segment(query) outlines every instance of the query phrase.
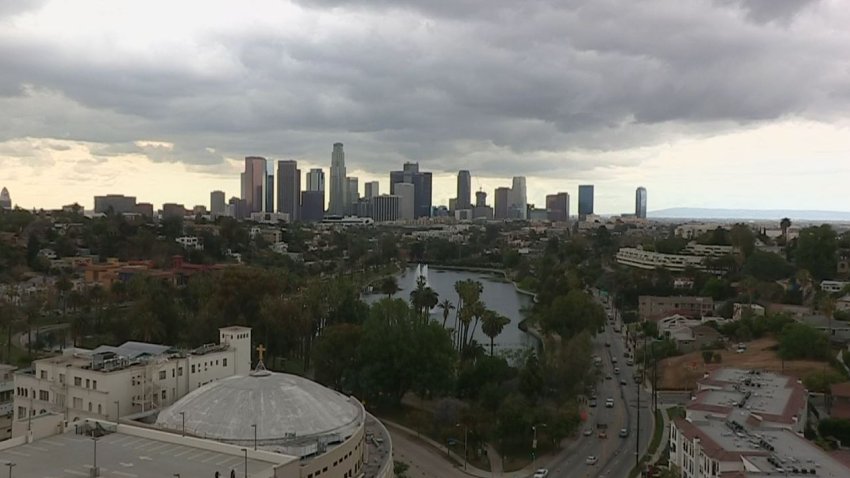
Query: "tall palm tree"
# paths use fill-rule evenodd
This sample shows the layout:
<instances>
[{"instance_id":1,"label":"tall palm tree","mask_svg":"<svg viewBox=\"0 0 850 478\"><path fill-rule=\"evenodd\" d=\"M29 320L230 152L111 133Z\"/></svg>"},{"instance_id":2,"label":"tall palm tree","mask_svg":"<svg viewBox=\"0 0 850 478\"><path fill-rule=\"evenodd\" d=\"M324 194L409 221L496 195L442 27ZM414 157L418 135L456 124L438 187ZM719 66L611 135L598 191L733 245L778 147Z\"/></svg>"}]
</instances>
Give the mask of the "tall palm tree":
<instances>
[{"instance_id":1,"label":"tall palm tree","mask_svg":"<svg viewBox=\"0 0 850 478\"><path fill-rule=\"evenodd\" d=\"M28 346L28 357L32 360L32 329L38 325L42 317L45 299L41 293L33 293L26 298L24 304L24 314L27 328Z\"/></svg>"},{"instance_id":2,"label":"tall palm tree","mask_svg":"<svg viewBox=\"0 0 850 478\"><path fill-rule=\"evenodd\" d=\"M781 219L780 223L780 227L781 229L784 242L787 246L787 233L792 223L790 219L786 217Z\"/></svg>"},{"instance_id":3,"label":"tall palm tree","mask_svg":"<svg viewBox=\"0 0 850 478\"><path fill-rule=\"evenodd\" d=\"M490 352L491 358L494 354L494 340L496 336L500 335L506 325L510 323L510 319L499 314L494 311L487 309L484 313L482 319L482 330L484 334L490 338Z\"/></svg>"},{"instance_id":4,"label":"tall palm tree","mask_svg":"<svg viewBox=\"0 0 850 478\"><path fill-rule=\"evenodd\" d=\"M447 298L437 305L442 310L443 322L443 328L445 328L448 318L451 312L455 307L449 298Z\"/></svg>"}]
</instances>

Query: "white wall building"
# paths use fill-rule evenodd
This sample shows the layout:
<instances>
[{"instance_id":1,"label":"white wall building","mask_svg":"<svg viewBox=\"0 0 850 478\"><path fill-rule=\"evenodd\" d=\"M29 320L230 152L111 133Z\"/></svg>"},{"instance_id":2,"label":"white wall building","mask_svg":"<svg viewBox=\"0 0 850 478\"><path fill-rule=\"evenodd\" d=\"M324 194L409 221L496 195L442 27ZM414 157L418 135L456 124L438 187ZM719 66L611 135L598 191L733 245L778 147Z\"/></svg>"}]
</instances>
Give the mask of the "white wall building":
<instances>
[{"instance_id":1,"label":"white wall building","mask_svg":"<svg viewBox=\"0 0 850 478\"><path fill-rule=\"evenodd\" d=\"M136 342L128 342L118 347L101 346L93 350L74 348L65 350L62 355L34 361L31 369L20 371L14 376L14 413L13 436L21 436L31 430L34 419L47 414L56 414L67 424L85 418L94 418L114 420L121 416L162 408L173 403L190 392L210 382L234 375L247 374L251 367L251 328L233 326L220 329L219 343L206 345L192 350L180 350L166 346Z\"/></svg>"}]
</instances>

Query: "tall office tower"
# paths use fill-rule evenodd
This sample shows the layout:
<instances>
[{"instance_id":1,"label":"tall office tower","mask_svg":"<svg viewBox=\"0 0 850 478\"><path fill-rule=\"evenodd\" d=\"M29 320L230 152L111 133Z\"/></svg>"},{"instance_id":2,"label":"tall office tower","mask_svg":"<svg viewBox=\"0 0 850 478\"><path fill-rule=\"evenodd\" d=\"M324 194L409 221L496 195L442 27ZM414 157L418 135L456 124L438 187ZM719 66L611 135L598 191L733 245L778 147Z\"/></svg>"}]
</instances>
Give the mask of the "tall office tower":
<instances>
[{"instance_id":1,"label":"tall office tower","mask_svg":"<svg viewBox=\"0 0 850 478\"><path fill-rule=\"evenodd\" d=\"M475 193L476 199L476 204L475 202L476 207L482 207L487 206L486 200L487 198L487 193L483 191L480 190Z\"/></svg>"},{"instance_id":2,"label":"tall office tower","mask_svg":"<svg viewBox=\"0 0 850 478\"><path fill-rule=\"evenodd\" d=\"M585 220L588 215L594 215L594 185L580 185L579 188L578 210L579 220Z\"/></svg>"},{"instance_id":3,"label":"tall office tower","mask_svg":"<svg viewBox=\"0 0 850 478\"><path fill-rule=\"evenodd\" d=\"M301 201L300 220L307 222L320 222L324 217L324 191L311 190L301 192Z\"/></svg>"},{"instance_id":4,"label":"tall office tower","mask_svg":"<svg viewBox=\"0 0 850 478\"><path fill-rule=\"evenodd\" d=\"M399 197L395 195L380 195L370 199L373 219L378 222L387 221L394 221L399 219Z\"/></svg>"},{"instance_id":5,"label":"tall office tower","mask_svg":"<svg viewBox=\"0 0 850 478\"><path fill-rule=\"evenodd\" d=\"M245 199L233 197L229 200L227 209L230 216L238 220L242 220L249 216L248 211L247 201Z\"/></svg>"},{"instance_id":6,"label":"tall office tower","mask_svg":"<svg viewBox=\"0 0 850 478\"><path fill-rule=\"evenodd\" d=\"M242 174L242 199L246 200L247 208L247 216L254 212L263 212L264 195L263 192L266 186L267 166L266 158L260 157L252 157L250 156L245 158L245 170Z\"/></svg>"},{"instance_id":7,"label":"tall office tower","mask_svg":"<svg viewBox=\"0 0 850 478\"><path fill-rule=\"evenodd\" d=\"M132 196L126 196L118 194L109 194L105 196L95 196L94 201L95 213L101 213L105 214L111 210L113 214L132 213L136 205L136 197Z\"/></svg>"},{"instance_id":8,"label":"tall office tower","mask_svg":"<svg viewBox=\"0 0 850 478\"><path fill-rule=\"evenodd\" d=\"M291 160L278 161L277 174L278 179L277 190L278 201L277 208L277 212L288 214L290 223L300 220L301 184L301 172L297 165L297 161Z\"/></svg>"},{"instance_id":9,"label":"tall office tower","mask_svg":"<svg viewBox=\"0 0 850 478\"><path fill-rule=\"evenodd\" d=\"M636 190L635 215L638 218L645 219L647 216L647 192L646 188L642 187L638 187Z\"/></svg>"},{"instance_id":10,"label":"tall office tower","mask_svg":"<svg viewBox=\"0 0 850 478\"><path fill-rule=\"evenodd\" d=\"M345 209L345 213L348 215L357 215L357 204L359 201L359 179L356 177L346 177L345 188L347 197Z\"/></svg>"},{"instance_id":11,"label":"tall office tower","mask_svg":"<svg viewBox=\"0 0 850 478\"><path fill-rule=\"evenodd\" d=\"M346 171L343 147L343 143L334 143L333 147L331 168L330 171L330 195L328 212L332 215L341 216L345 214L348 198L346 192Z\"/></svg>"},{"instance_id":12,"label":"tall office tower","mask_svg":"<svg viewBox=\"0 0 850 478\"><path fill-rule=\"evenodd\" d=\"M469 170L461 170L458 172L457 179L456 208L460 210L465 209L470 209L472 205L471 202L471 176Z\"/></svg>"},{"instance_id":13,"label":"tall office tower","mask_svg":"<svg viewBox=\"0 0 850 478\"><path fill-rule=\"evenodd\" d=\"M312 168L307 174L307 191L325 191L325 178L324 171L320 168Z\"/></svg>"},{"instance_id":14,"label":"tall office tower","mask_svg":"<svg viewBox=\"0 0 850 478\"><path fill-rule=\"evenodd\" d=\"M397 183L395 186L395 194L399 199L399 210L398 219L412 221L415 217L415 186L410 183Z\"/></svg>"},{"instance_id":15,"label":"tall office tower","mask_svg":"<svg viewBox=\"0 0 850 478\"><path fill-rule=\"evenodd\" d=\"M509 217L523 220L527 219L527 202L526 179L525 177L513 177L512 186L510 195L511 203L509 207Z\"/></svg>"},{"instance_id":16,"label":"tall office tower","mask_svg":"<svg viewBox=\"0 0 850 478\"><path fill-rule=\"evenodd\" d=\"M12 209L12 202L7 188L4 186L0 192L0 208L7 209Z\"/></svg>"},{"instance_id":17,"label":"tall office tower","mask_svg":"<svg viewBox=\"0 0 850 478\"><path fill-rule=\"evenodd\" d=\"M508 212L511 189L506 187L500 187L495 189L494 200L494 218L503 220L508 218Z\"/></svg>"},{"instance_id":18,"label":"tall office tower","mask_svg":"<svg viewBox=\"0 0 850 478\"><path fill-rule=\"evenodd\" d=\"M225 198L225 192L216 190L218 191L212 191L210 195L210 210L213 215L223 215L225 212L226 201Z\"/></svg>"},{"instance_id":19,"label":"tall office tower","mask_svg":"<svg viewBox=\"0 0 850 478\"><path fill-rule=\"evenodd\" d=\"M265 193L265 207L264 211L267 213L271 213L275 212L274 192L275 188L275 178L274 174L269 174L267 173Z\"/></svg>"},{"instance_id":20,"label":"tall office tower","mask_svg":"<svg viewBox=\"0 0 850 478\"><path fill-rule=\"evenodd\" d=\"M428 172L420 172L418 163L405 163L402 171L392 171L390 174L390 194L396 194L395 185L401 183L408 183L413 184L415 189L414 210L414 218L430 217L432 210L432 173Z\"/></svg>"},{"instance_id":21,"label":"tall office tower","mask_svg":"<svg viewBox=\"0 0 850 478\"><path fill-rule=\"evenodd\" d=\"M546 196L546 203L547 217L549 221L558 222L567 222L569 218L569 200L570 202L569 194L565 192L555 194Z\"/></svg>"},{"instance_id":22,"label":"tall office tower","mask_svg":"<svg viewBox=\"0 0 850 478\"><path fill-rule=\"evenodd\" d=\"M378 196L379 194L379 181L372 181L370 182L366 182L364 186L365 186L364 197L367 199Z\"/></svg>"}]
</instances>

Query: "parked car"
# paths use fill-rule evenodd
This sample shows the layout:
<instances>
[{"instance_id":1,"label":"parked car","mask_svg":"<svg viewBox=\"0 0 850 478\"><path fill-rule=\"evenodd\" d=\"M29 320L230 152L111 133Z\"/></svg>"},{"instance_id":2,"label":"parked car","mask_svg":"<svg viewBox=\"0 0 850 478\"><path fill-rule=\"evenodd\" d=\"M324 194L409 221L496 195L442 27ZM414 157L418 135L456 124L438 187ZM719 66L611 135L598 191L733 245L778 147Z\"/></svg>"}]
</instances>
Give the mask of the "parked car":
<instances>
[{"instance_id":1,"label":"parked car","mask_svg":"<svg viewBox=\"0 0 850 478\"><path fill-rule=\"evenodd\" d=\"M625 386L627 385L627 381L626 380L621 378L620 381L620 385Z\"/></svg>"},{"instance_id":2,"label":"parked car","mask_svg":"<svg viewBox=\"0 0 850 478\"><path fill-rule=\"evenodd\" d=\"M594 408L597 406L597 402L595 399L591 399L588 404L588 405L590 408Z\"/></svg>"},{"instance_id":3,"label":"parked car","mask_svg":"<svg viewBox=\"0 0 850 478\"><path fill-rule=\"evenodd\" d=\"M601 439L607 439L607 431L605 430L600 430L598 433L598 438Z\"/></svg>"},{"instance_id":4,"label":"parked car","mask_svg":"<svg viewBox=\"0 0 850 478\"><path fill-rule=\"evenodd\" d=\"M583 435L586 436L591 436L592 434L593 433L591 428L585 428L583 431Z\"/></svg>"},{"instance_id":5,"label":"parked car","mask_svg":"<svg viewBox=\"0 0 850 478\"><path fill-rule=\"evenodd\" d=\"M586 464L589 465L593 465L597 464L598 460L599 459L595 456L591 455L586 458Z\"/></svg>"},{"instance_id":6,"label":"parked car","mask_svg":"<svg viewBox=\"0 0 850 478\"><path fill-rule=\"evenodd\" d=\"M619 437L624 438L628 437L629 432L627 428L622 428L619 432Z\"/></svg>"},{"instance_id":7,"label":"parked car","mask_svg":"<svg viewBox=\"0 0 850 478\"><path fill-rule=\"evenodd\" d=\"M544 468L540 468L542 469L539 469L534 473L533 478L545 478L549 476L549 470Z\"/></svg>"},{"instance_id":8,"label":"parked car","mask_svg":"<svg viewBox=\"0 0 850 478\"><path fill-rule=\"evenodd\" d=\"M612 357L611 360L612 364L616 364L618 363L618 359L616 357Z\"/></svg>"},{"instance_id":9,"label":"parked car","mask_svg":"<svg viewBox=\"0 0 850 478\"><path fill-rule=\"evenodd\" d=\"M620 370L619 367L615 367L614 369L614 373L615 375L619 375L620 374Z\"/></svg>"}]
</instances>

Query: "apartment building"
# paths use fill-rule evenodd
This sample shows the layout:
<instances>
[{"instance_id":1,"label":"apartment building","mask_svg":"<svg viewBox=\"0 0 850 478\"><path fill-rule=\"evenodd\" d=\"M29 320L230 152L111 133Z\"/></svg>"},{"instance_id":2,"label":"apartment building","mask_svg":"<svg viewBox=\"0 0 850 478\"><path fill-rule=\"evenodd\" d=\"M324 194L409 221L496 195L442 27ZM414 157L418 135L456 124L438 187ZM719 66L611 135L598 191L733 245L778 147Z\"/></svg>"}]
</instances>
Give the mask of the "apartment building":
<instances>
[{"instance_id":1,"label":"apartment building","mask_svg":"<svg viewBox=\"0 0 850 478\"><path fill-rule=\"evenodd\" d=\"M0 441L11 438L12 434L13 405L14 399L14 373L16 367L5 364L0 364Z\"/></svg>"},{"instance_id":2,"label":"apartment building","mask_svg":"<svg viewBox=\"0 0 850 478\"><path fill-rule=\"evenodd\" d=\"M670 463L676 467L683 478L753 477L782 475L796 477L809 475L836 478L850 475L850 468L801 436L806 423L807 391L795 378L772 373L725 368L716 370L699 382L694 400L687 405L685 418L675 419L670 428Z\"/></svg>"},{"instance_id":3,"label":"apartment building","mask_svg":"<svg viewBox=\"0 0 850 478\"><path fill-rule=\"evenodd\" d=\"M249 374L251 366L251 328L233 326L220 329L218 344L209 344L190 350L182 350L168 346L137 342L128 342L116 347L104 345L91 350L77 348L67 349L59 356L36 360L30 369L20 371L14 375L14 407L13 436L19 436L32 430L33 421L50 422L57 427L86 418L116 420L120 417L162 408L206 384L229 376ZM48 415L54 420L40 420Z\"/></svg>"},{"instance_id":4,"label":"apartment building","mask_svg":"<svg viewBox=\"0 0 850 478\"><path fill-rule=\"evenodd\" d=\"M639 296L639 316L641 320L656 320L676 314L691 318L697 318L713 315L714 309L714 303L712 297L684 296L661 297L657 296Z\"/></svg>"}]
</instances>

